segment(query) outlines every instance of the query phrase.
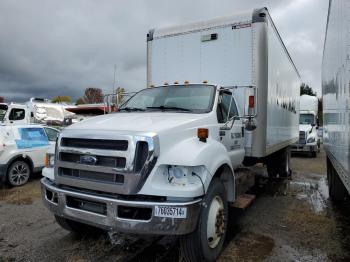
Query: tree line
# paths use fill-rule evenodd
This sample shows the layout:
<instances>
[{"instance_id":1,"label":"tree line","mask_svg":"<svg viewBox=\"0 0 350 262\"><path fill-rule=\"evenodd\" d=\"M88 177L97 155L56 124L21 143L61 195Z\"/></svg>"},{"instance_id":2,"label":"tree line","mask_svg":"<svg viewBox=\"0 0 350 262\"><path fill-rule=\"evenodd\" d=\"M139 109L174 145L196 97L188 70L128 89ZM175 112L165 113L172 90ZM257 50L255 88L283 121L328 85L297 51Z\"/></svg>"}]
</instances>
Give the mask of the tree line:
<instances>
[{"instance_id":1,"label":"tree line","mask_svg":"<svg viewBox=\"0 0 350 262\"><path fill-rule=\"evenodd\" d=\"M75 102L76 105L87 104L94 104L103 103L104 101L104 95L102 91L102 89L94 87L89 87L85 89L84 94L83 96L78 98ZM62 96L57 96L52 98L50 102L57 103L66 103L70 104L73 103L73 99L69 96L64 95ZM125 90L124 88L118 87L115 92L116 96L112 99L112 102L119 102L119 103L123 101ZM0 95L0 103L4 103L6 102L4 97Z\"/></svg>"},{"instance_id":2,"label":"tree line","mask_svg":"<svg viewBox=\"0 0 350 262\"><path fill-rule=\"evenodd\" d=\"M84 94L83 96L78 98L75 102L76 105L89 104L94 104L103 103L104 101L104 95L101 89L93 87L89 87L85 89ZM51 102L56 103L72 103L72 98L69 96L57 96L53 98L52 97ZM123 94L126 90L124 88L118 87L115 92L119 102L123 100Z\"/></svg>"}]
</instances>

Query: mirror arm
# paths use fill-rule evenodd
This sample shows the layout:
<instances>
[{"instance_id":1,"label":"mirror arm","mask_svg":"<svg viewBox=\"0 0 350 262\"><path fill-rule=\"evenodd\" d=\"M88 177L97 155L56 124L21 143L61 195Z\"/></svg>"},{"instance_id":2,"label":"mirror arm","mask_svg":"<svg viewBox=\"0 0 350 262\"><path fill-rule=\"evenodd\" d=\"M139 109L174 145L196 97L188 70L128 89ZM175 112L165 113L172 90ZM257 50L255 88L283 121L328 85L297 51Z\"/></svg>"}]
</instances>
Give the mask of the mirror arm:
<instances>
[{"instance_id":1,"label":"mirror arm","mask_svg":"<svg viewBox=\"0 0 350 262\"><path fill-rule=\"evenodd\" d=\"M232 117L219 129L224 130L231 130L233 126L235 121L238 120L242 119L244 117L240 116L234 116ZM228 125L231 120L232 122L230 127L228 127Z\"/></svg>"}]
</instances>

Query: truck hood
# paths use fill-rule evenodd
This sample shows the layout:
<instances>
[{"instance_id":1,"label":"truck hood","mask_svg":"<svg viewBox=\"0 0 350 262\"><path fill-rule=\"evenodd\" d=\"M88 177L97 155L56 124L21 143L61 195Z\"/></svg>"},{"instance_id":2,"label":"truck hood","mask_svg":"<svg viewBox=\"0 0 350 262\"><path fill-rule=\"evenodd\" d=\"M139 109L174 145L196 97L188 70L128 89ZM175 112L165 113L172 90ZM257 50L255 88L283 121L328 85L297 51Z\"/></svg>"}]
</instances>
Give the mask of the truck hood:
<instances>
[{"instance_id":1,"label":"truck hood","mask_svg":"<svg viewBox=\"0 0 350 262\"><path fill-rule=\"evenodd\" d=\"M208 114L193 114L183 113L161 112L150 112L122 113L117 113L95 117L75 124L67 128L68 129L100 130L123 131L157 132L160 132L170 130L176 127L180 127L184 128L189 127L193 127L202 123L209 123L205 120L209 117Z\"/></svg>"},{"instance_id":2,"label":"truck hood","mask_svg":"<svg viewBox=\"0 0 350 262\"><path fill-rule=\"evenodd\" d=\"M309 133L312 128L312 126L311 125L301 124L303 125L299 125L299 131L303 131Z\"/></svg>"}]
</instances>

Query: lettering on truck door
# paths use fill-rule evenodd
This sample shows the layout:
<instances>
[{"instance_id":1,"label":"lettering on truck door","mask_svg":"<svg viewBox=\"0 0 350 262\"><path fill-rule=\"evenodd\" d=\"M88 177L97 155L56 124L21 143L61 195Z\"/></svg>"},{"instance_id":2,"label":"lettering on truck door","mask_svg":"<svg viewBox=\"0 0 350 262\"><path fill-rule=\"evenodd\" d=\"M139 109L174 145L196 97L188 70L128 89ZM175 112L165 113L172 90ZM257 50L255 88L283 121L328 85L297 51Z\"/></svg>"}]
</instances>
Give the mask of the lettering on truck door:
<instances>
[{"instance_id":1,"label":"lettering on truck door","mask_svg":"<svg viewBox=\"0 0 350 262\"><path fill-rule=\"evenodd\" d=\"M226 90L220 92L219 103L217 109L217 114L220 127L220 138L221 142L226 148L230 157L233 167L240 165L242 163L244 156L244 147L243 143L244 139L244 132L243 128L242 119L233 119L234 116L238 117L239 115L235 101L231 92Z\"/></svg>"}]
</instances>

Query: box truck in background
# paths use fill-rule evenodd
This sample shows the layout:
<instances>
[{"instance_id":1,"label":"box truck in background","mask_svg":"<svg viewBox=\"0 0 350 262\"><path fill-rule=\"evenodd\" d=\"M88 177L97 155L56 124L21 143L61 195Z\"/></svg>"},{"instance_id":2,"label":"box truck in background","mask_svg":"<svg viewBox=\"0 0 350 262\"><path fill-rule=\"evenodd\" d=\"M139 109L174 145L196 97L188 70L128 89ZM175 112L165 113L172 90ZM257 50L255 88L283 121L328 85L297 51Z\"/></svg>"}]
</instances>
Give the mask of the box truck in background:
<instances>
[{"instance_id":1,"label":"box truck in background","mask_svg":"<svg viewBox=\"0 0 350 262\"><path fill-rule=\"evenodd\" d=\"M292 152L302 152L309 153L312 157L316 157L316 155L320 148L320 140L318 136L318 127L319 129L318 122L318 98L315 96L305 95L300 96L300 107L299 130L299 141L291 147Z\"/></svg>"},{"instance_id":2,"label":"box truck in background","mask_svg":"<svg viewBox=\"0 0 350 262\"><path fill-rule=\"evenodd\" d=\"M119 108L118 113L95 117L68 127L60 134L54 156L48 156L51 170L55 173L42 179L42 194L44 203L54 214L58 223L67 230L85 232L88 225L111 231L140 234L181 235L181 254L186 261L215 261L222 250L227 230L229 205L241 207L243 194L248 190L244 174L236 171L242 164L251 165L259 162L266 163L270 177L286 177L290 175L288 147L298 140L299 100L300 79L299 75L267 10L263 8L245 13L203 22L150 31L147 38L148 50L148 88L140 91ZM45 173L52 174L47 168Z\"/></svg>"},{"instance_id":3,"label":"box truck in background","mask_svg":"<svg viewBox=\"0 0 350 262\"><path fill-rule=\"evenodd\" d=\"M347 197L350 190L350 72L350 54L349 50L350 42L350 2L346 0L332 0L329 4L326 35L324 46L322 73L323 101L323 120L324 124L323 133L323 141L327 156L327 174L329 186L329 194L331 199L336 200L342 200Z\"/></svg>"}]
</instances>

